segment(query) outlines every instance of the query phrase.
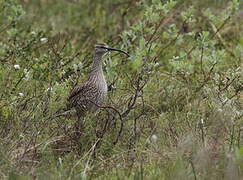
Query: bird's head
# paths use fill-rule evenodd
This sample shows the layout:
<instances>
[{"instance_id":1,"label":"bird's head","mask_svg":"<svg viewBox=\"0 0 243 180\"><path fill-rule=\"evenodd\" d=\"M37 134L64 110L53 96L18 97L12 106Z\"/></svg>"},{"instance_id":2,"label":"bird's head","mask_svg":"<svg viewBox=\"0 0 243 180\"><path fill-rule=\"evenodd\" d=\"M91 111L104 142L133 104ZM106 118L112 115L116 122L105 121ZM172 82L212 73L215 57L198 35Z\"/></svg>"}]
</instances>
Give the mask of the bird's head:
<instances>
[{"instance_id":1,"label":"bird's head","mask_svg":"<svg viewBox=\"0 0 243 180\"><path fill-rule=\"evenodd\" d=\"M95 46L95 52L96 54L100 54L102 55L110 51L115 51L126 54L128 56L130 55L126 52L122 50L117 49L109 47L107 44L103 43L97 43Z\"/></svg>"},{"instance_id":2,"label":"bird's head","mask_svg":"<svg viewBox=\"0 0 243 180\"><path fill-rule=\"evenodd\" d=\"M96 44L95 45L95 53L98 54L102 54L102 55L108 52L108 49L106 49L110 47L106 44L104 43L98 43Z\"/></svg>"}]
</instances>

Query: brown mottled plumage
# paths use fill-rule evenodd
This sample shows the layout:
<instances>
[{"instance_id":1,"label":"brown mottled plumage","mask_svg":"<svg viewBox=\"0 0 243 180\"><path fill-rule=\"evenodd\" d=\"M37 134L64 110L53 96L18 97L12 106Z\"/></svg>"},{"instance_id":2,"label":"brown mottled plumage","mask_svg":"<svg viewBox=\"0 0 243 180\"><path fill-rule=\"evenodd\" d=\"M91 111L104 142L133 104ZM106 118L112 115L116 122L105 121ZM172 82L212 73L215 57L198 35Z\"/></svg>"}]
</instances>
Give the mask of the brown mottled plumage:
<instances>
[{"instance_id":1,"label":"brown mottled plumage","mask_svg":"<svg viewBox=\"0 0 243 180\"><path fill-rule=\"evenodd\" d=\"M110 51L117 51L125 54L129 56L127 53L121 50L117 49L111 48L105 44L101 43L95 45L95 55L94 55L92 68L88 79L84 83L77 87L72 90L68 99L68 108L75 108L78 116L79 118L83 116L84 116L87 111L95 111L100 106L104 103L107 95L107 84L103 73L102 64L103 64L102 57L104 54Z\"/></svg>"}]
</instances>

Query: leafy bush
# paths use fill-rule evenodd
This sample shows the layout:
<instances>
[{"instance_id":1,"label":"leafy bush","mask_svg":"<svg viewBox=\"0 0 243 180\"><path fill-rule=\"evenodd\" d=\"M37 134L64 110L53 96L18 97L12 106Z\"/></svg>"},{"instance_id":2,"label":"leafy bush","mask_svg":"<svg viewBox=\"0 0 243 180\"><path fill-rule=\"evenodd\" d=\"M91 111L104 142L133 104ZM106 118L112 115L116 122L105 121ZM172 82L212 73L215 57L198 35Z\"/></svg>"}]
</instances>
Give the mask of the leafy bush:
<instances>
[{"instance_id":1,"label":"leafy bush","mask_svg":"<svg viewBox=\"0 0 243 180\"><path fill-rule=\"evenodd\" d=\"M178 0L162 1L158 0L124 1L59 0L54 1L4 0L0 2L0 88L0 178L31 178L70 179L91 178L108 179L127 178L133 179L239 179L243 178L242 111L242 55L243 49L242 24L242 3L236 0L228 1L182 1ZM73 138L72 133L77 118L55 116L66 107L66 99L71 89L86 79L92 61L93 45L100 41L107 42L110 46L120 48L129 52L130 58L113 54L106 55L104 69L109 86L109 96L107 104L94 114L88 114L85 118L85 124L78 139Z\"/></svg>"}]
</instances>

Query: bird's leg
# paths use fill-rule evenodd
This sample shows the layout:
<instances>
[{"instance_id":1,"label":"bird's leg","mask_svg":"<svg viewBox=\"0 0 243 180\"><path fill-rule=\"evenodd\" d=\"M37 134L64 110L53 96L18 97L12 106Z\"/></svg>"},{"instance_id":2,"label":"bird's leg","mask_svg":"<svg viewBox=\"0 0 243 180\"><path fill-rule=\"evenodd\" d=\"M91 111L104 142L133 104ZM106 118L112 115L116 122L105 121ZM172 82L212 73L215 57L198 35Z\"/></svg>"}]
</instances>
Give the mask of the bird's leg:
<instances>
[{"instance_id":1,"label":"bird's leg","mask_svg":"<svg viewBox=\"0 0 243 180\"><path fill-rule=\"evenodd\" d=\"M80 139L82 132L84 128L84 117L78 117L78 118L74 125L75 130L75 134L78 140L79 139Z\"/></svg>"},{"instance_id":2,"label":"bird's leg","mask_svg":"<svg viewBox=\"0 0 243 180\"><path fill-rule=\"evenodd\" d=\"M74 124L74 129L73 136L72 138L75 146L74 146L77 153L83 152L82 151L82 143L81 145L80 140L82 136L84 129L84 122L83 124L84 117L82 117L78 116L78 118Z\"/></svg>"}]
</instances>

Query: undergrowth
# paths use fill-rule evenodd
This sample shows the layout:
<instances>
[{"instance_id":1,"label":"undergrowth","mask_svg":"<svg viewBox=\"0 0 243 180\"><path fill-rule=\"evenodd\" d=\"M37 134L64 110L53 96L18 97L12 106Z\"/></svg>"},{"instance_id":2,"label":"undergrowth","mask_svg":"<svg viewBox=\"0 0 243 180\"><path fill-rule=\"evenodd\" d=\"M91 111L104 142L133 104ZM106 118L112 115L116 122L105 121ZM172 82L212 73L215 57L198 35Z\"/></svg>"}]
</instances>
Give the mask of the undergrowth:
<instances>
[{"instance_id":1,"label":"undergrowth","mask_svg":"<svg viewBox=\"0 0 243 180\"><path fill-rule=\"evenodd\" d=\"M242 69L243 39L242 2L235 0L230 1L226 0L218 1L214 0L200 1L162 0L120 1L82 0L49 0L29 1L2 0L0 4L0 142L0 179L89 179L93 178L102 179L243 179L242 90ZM72 137L72 131L76 118L56 116L57 111L66 107L66 99L71 89L86 79L92 63L93 47L96 42L105 42L111 46L125 50L131 54L129 58L115 54L108 54L105 58L104 70L109 86L109 101L94 114L87 114L79 140Z\"/></svg>"}]
</instances>

